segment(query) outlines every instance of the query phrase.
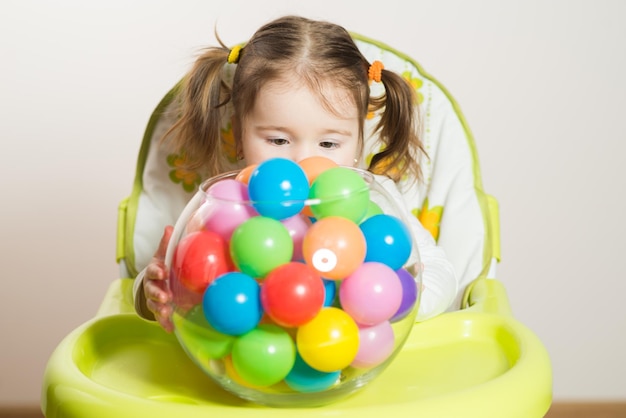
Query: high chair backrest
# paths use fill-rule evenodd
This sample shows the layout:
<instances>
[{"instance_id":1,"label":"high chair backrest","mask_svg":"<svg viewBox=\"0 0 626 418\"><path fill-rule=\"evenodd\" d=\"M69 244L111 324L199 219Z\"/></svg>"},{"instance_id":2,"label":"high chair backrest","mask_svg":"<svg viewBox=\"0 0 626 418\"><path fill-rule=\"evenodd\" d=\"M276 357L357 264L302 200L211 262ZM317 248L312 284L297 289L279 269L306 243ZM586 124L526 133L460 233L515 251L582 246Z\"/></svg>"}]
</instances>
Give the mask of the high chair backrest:
<instances>
[{"instance_id":1,"label":"high chair backrest","mask_svg":"<svg viewBox=\"0 0 626 418\"><path fill-rule=\"evenodd\" d=\"M497 202L483 191L478 159L473 137L457 104L444 87L424 71L416 61L384 44L353 34L358 46L369 61L380 60L386 68L400 74L416 89L422 122L422 138L428 157L420 161L424 181L418 184L406 178L399 183L407 204L411 211L433 235L440 246L444 248L460 279L459 302L465 286L478 277L485 277L490 274L490 268L499 258L499 239ZM151 259L166 225L173 225L203 179L198 173L181 168L181 157L169 151L160 142L163 135L175 121L176 113L173 108L178 87L174 87L156 107L147 126L139 154L133 188L130 196L121 202L119 210L117 259L120 264L122 277L134 277ZM241 168L237 162L229 117L224 119L222 133L227 155L233 169ZM379 150L380 143L371 133L377 121L376 115L366 123L363 161ZM374 84L372 94L380 95L382 86ZM233 65L225 67L226 75L232 77Z\"/></svg>"}]
</instances>

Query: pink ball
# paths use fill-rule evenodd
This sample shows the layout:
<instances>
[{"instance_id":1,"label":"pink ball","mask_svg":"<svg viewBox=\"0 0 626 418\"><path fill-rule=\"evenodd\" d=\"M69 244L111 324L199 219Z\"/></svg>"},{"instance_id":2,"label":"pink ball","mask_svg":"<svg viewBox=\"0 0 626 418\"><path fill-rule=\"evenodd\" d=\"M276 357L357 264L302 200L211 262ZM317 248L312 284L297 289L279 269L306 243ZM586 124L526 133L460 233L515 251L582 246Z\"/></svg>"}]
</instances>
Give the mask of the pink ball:
<instances>
[{"instance_id":1,"label":"pink ball","mask_svg":"<svg viewBox=\"0 0 626 418\"><path fill-rule=\"evenodd\" d=\"M375 262L365 262L342 282L339 291L340 302L343 310L351 316L359 325L375 325L388 320L397 312L402 300L402 286L400 280L395 271L383 263Z\"/></svg>"},{"instance_id":2,"label":"pink ball","mask_svg":"<svg viewBox=\"0 0 626 418\"><path fill-rule=\"evenodd\" d=\"M388 320L373 326L367 326L359 325L359 348L356 356L351 365L357 368L371 368L377 366L388 358L393 351L394 345L394 331Z\"/></svg>"},{"instance_id":3,"label":"pink ball","mask_svg":"<svg viewBox=\"0 0 626 418\"><path fill-rule=\"evenodd\" d=\"M299 214L296 215L281 221L288 231L293 241L294 246L292 261L303 261L303 256L302 249L303 239L311 224L310 220L306 216Z\"/></svg>"},{"instance_id":4,"label":"pink ball","mask_svg":"<svg viewBox=\"0 0 626 418\"><path fill-rule=\"evenodd\" d=\"M258 214L248 202L249 200L247 186L243 183L233 179L224 179L211 186L207 191L207 201L203 206L202 216L204 217L205 224L205 228L218 234L227 241L229 241L234 230L242 223L246 220Z\"/></svg>"}]
</instances>

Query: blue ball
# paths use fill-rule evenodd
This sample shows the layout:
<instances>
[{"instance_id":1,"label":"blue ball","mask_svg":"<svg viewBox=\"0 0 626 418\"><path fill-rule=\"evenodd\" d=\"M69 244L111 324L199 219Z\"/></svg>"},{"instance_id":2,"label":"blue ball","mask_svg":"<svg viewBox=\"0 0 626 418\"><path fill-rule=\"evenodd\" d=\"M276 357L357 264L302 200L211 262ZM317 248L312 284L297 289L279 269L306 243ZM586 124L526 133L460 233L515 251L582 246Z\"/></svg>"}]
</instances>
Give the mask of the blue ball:
<instances>
[{"instance_id":1,"label":"blue ball","mask_svg":"<svg viewBox=\"0 0 626 418\"><path fill-rule=\"evenodd\" d=\"M256 327L260 321L263 313L260 298L260 286L253 277L240 272L229 272L220 276L209 285L203 295L202 305L205 317L211 326L219 332L229 335L241 335L250 331Z\"/></svg>"},{"instance_id":2,"label":"blue ball","mask_svg":"<svg viewBox=\"0 0 626 418\"><path fill-rule=\"evenodd\" d=\"M360 226L365 238L367 248L366 253L365 262L379 262L385 264L394 270L402 268L408 259L411 253L412 242L410 232L404 223L398 218L394 216L385 214L379 214L371 217L362 222Z\"/></svg>"},{"instance_id":3,"label":"blue ball","mask_svg":"<svg viewBox=\"0 0 626 418\"><path fill-rule=\"evenodd\" d=\"M329 307L327 306L332 306L335 300L336 292L336 282L333 280L327 279L323 279L324 286L325 290L325 293L324 306Z\"/></svg>"},{"instance_id":4,"label":"blue ball","mask_svg":"<svg viewBox=\"0 0 626 418\"><path fill-rule=\"evenodd\" d=\"M322 372L311 367L297 354L294 366L285 378L285 383L292 389L299 392L319 392L327 389L336 383L340 376L340 371L328 372Z\"/></svg>"},{"instance_id":5,"label":"blue ball","mask_svg":"<svg viewBox=\"0 0 626 418\"><path fill-rule=\"evenodd\" d=\"M248 184L249 197L253 206L261 215L279 220L285 219L295 215L301 211L309 194L309 181L304 171L296 162L282 158L273 158L260 163L250 176Z\"/></svg>"}]
</instances>

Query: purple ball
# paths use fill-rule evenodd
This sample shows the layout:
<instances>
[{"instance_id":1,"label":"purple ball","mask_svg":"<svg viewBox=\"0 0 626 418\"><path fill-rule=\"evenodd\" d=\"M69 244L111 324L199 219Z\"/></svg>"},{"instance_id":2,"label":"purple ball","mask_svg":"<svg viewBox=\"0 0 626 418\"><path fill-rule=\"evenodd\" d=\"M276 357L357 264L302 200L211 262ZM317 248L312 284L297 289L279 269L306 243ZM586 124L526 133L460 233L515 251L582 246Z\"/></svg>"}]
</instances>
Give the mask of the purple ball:
<instances>
[{"instance_id":1,"label":"purple ball","mask_svg":"<svg viewBox=\"0 0 626 418\"><path fill-rule=\"evenodd\" d=\"M400 280L402 287L402 297L400 306L397 311L391 319L390 322L394 322L400 320L408 315L408 314L414 306L416 302L418 293L417 284L412 275L406 269L398 269L396 272Z\"/></svg>"}]
</instances>

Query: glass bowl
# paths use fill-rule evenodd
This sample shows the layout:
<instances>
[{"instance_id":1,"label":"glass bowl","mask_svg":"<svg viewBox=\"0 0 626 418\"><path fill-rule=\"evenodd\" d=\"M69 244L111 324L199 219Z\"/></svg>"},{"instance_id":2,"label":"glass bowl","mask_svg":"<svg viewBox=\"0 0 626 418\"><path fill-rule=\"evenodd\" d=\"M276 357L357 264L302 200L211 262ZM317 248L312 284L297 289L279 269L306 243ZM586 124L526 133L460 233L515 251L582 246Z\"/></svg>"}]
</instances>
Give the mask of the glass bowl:
<instances>
[{"instance_id":1,"label":"glass bowl","mask_svg":"<svg viewBox=\"0 0 626 418\"><path fill-rule=\"evenodd\" d=\"M371 381L389 365L408 337L418 308L421 278L419 255L408 221L395 202L369 172L354 168L338 166L326 159L315 157L298 163L278 158L211 178L203 182L178 219L166 255L169 288L172 294L174 333L191 359L208 375L226 390L244 399L271 406L305 407L323 405L348 396Z\"/></svg>"}]
</instances>

